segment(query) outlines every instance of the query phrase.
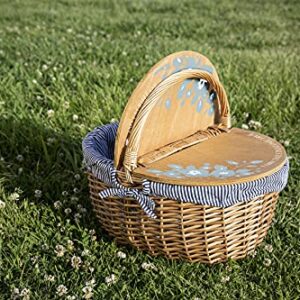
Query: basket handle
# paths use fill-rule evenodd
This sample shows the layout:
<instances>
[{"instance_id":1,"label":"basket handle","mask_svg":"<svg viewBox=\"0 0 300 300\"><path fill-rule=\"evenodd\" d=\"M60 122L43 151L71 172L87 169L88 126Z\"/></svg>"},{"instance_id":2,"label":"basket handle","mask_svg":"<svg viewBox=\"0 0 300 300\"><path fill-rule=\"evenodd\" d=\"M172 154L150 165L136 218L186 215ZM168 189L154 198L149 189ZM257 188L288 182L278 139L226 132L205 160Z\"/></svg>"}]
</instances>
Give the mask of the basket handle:
<instances>
[{"instance_id":1,"label":"basket handle","mask_svg":"<svg viewBox=\"0 0 300 300\"><path fill-rule=\"evenodd\" d=\"M150 94L146 99L139 110L132 126L131 132L127 140L127 145L124 156L123 165L127 181L132 183L131 173L137 166L137 156L139 148L141 135L148 116L155 105L167 89L178 83L182 82L187 79L203 79L209 82L209 88L216 91L220 114L217 123L221 124L230 129L230 116L228 99L224 88L218 80L208 72L194 69L188 69L172 74L159 84Z\"/></svg>"}]
</instances>

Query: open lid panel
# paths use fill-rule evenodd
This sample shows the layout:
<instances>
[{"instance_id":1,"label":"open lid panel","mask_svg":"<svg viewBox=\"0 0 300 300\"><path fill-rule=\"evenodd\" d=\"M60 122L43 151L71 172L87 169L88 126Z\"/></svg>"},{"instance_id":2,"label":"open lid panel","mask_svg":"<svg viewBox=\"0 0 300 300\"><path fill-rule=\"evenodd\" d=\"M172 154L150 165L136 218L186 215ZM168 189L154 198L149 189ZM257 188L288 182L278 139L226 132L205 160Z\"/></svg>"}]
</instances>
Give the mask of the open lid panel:
<instances>
[{"instance_id":1,"label":"open lid panel","mask_svg":"<svg viewBox=\"0 0 300 300\"><path fill-rule=\"evenodd\" d=\"M138 159L138 167L133 172L133 176L140 176L154 181L159 182L181 185L207 186L208 185L221 185L246 182L258 179L272 174L281 169L286 161L286 153L281 144L271 138L264 135L250 131L234 128L228 131L219 131L216 136L208 136L203 133L199 133L197 137L185 139L186 147L181 146L181 150L173 153L169 151L170 144L158 150L143 156ZM163 157L162 153L166 151L170 154Z\"/></svg>"},{"instance_id":2,"label":"open lid panel","mask_svg":"<svg viewBox=\"0 0 300 300\"><path fill-rule=\"evenodd\" d=\"M136 168L138 158L168 144L182 139L200 130L205 130L210 126L222 124L226 127L230 125L229 109L226 94L220 82L215 69L209 60L204 56L198 53L190 51L184 51L169 55L154 66L137 86L129 100L121 119L117 135L115 147L115 165L117 169L124 169L130 172Z\"/></svg>"}]
</instances>

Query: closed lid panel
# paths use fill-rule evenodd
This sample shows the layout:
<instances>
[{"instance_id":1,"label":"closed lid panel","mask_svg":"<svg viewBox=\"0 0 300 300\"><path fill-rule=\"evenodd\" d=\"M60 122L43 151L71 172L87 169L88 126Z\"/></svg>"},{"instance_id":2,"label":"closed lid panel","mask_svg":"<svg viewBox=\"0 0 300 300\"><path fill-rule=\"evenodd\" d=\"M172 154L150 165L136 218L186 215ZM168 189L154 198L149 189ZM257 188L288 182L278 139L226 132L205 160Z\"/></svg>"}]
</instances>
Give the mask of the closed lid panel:
<instances>
[{"instance_id":1,"label":"closed lid panel","mask_svg":"<svg viewBox=\"0 0 300 300\"><path fill-rule=\"evenodd\" d=\"M261 134L236 128L233 128L230 132L221 134L203 141L156 161L141 165L134 171L134 175L146 177L154 181L182 185L217 185L238 183L255 180L272 174L280 169L286 161L286 153L281 144L271 138ZM144 158L141 158L142 163Z\"/></svg>"}]
</instances>

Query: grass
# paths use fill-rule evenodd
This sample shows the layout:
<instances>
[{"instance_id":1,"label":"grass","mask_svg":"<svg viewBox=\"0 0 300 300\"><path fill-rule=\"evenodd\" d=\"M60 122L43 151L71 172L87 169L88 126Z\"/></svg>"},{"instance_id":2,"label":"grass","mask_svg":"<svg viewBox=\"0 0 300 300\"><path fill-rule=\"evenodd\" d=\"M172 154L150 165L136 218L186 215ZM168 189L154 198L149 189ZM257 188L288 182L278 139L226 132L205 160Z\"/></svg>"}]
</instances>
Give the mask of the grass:
<instances>
[{"instance_id":1,"label":"grass","mask_svg":"<svg viewBox=\"0 0 300 300\"><path fill-rule=\"evenodd\" d=\"M56 299L74 296L82 299L86 282L95 279L94 299L300 299L300 244L299 240L300 196L300 164L299 159L300 139L299 36L300 1L162 1L99 1L93 0L25 1L1 0L0 5L0 154L1 201L6 205L0 211L0 299L16 298L19 288L19 299L27 299L25 288L30 289L30 299ZM199 51L213 60L229 97L233 118L233 125L239 127L246 122L244 113L251 113L251 119L261 122L263 126L259 131L285 143L291 164L289 186L283 191L276 210L276 218L263 246L259 248L255 257L213 266L168 261L162 258L154 258L129 248L119 247L101 230L91 210L88 197L87 183L82 170L81 141L85 134L97 125L107 123L113 118L119 119L128 97L144 73L158 60L169 53L186 49ZM71 257L81 256L82 263L78 270L71 266ZM60 258L55 252L56 245L63 245L67 250ZM109 286L104 279L114 273L118 281ZM67 294L59 297L57 289L60 284L68 288ZM153 263L156 270L143 270L143 262ZM126 259L117 256L118 251L125 252ZM59 200L63 206L57 209L53 204ZM89 254L83 257L82 250L89 250ZM49 275L54 275L54 281L46 280ZM65 208L71 208L72 212L67 214ZM268 247L269 243L273 245L273 252ZM270 266L265 265L270 258Z\"/></svg>"}]
</instances>

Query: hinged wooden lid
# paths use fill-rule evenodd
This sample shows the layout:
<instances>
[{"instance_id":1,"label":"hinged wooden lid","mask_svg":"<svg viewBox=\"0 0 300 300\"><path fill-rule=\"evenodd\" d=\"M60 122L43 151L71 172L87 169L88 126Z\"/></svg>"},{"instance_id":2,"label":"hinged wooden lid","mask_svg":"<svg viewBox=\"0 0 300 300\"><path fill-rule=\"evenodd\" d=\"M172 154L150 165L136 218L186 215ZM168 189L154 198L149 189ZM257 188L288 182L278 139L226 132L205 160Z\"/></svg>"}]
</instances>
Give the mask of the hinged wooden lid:
<instances>
[{"instance_id":1,"label":"hinged wooden lid","mask_svg":"<svg viewBox=\"0 0 300 300\"><path fill-rule=\"evenodd\" d=\"M185 138L200 130L205 130L210 126L222 124L226 127L230 127L230 120L228 103L225 91L219 80L216 70L208 59L199 53L188 51L184 51L170 55L163 59L151 69L139 84L130 98L121 118L115 146L115 165L119 170L123 166L128 173L136 169L138 158L152 151L168 144Z\"/></svg>"},{"instance_id":2,"label":"hinged wooden lid","mask_svg":"<svg viewBox=\"0 0 300 300\"><path fill-rule=\"evenodd\" d=\"M163 157L161 153L169 149L159 149L160 156L155 156L155 151L138 159L138 167L133 172L133 176L138 177L147 178L154 181L159 182L181 185L192 185L201 186L235 184L258 179L272 174L281 169L286 161L286 153L282 145L271 138L261 134L236 128L227 131L220 131L214 136L207 134L207 132L199 132L197 136L186 139L186 147ZM216 129L211 129L216 133ZM171 147L169 145L163 148Z\"/></svg>"}]
</instances>

